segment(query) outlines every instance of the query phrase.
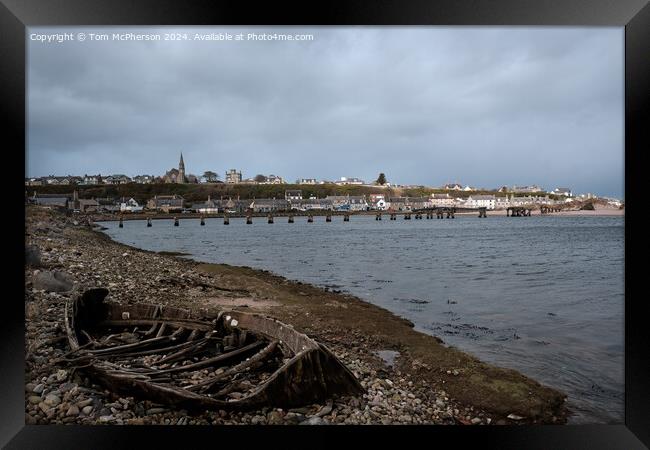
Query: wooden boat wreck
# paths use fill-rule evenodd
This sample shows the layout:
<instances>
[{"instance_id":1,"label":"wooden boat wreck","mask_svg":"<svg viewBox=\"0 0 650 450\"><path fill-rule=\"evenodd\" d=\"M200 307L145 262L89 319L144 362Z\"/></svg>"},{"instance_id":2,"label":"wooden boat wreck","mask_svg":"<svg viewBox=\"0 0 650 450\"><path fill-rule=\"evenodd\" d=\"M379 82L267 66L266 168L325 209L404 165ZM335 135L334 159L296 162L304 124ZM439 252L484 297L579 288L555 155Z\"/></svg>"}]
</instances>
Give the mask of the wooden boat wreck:
<instances>
[{"instance_id":1,"label":"wooden boat wreck","mask_svg":"<svg viewBox=\"0 0 650 450\"><path fill-rule=\"evenodd\" d=\"M71 351L67 360L113 391L146 398L156 402L185 408L243 410L265 407L295 407L317 402L338 395L358 395L364 391L353 373L324 346L289 326L269 317L256 314L233 311L222 311L211 316L176 308L146 304L125 305L104 301L109 291L103 287L86 291L66 305L65 324Z\"/></svg>"}]
</instances>

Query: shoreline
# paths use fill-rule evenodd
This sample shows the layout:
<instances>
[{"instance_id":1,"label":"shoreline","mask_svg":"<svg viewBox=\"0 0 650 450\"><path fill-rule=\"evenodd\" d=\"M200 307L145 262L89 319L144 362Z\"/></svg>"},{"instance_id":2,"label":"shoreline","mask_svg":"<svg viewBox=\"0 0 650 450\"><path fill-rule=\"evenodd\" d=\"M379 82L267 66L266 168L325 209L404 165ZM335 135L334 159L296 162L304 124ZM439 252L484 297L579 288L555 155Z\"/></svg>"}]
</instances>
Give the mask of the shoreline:
<instances>
[{"instance_id":1,"label":"shoreline","mask_svg":"<svg viewBox=\"0 0 650 450\"><path fill-rule=\"evenodd\" d=\"M457 349L445 346L440 339L414 330L410 321L352 295L337 293L260 270L223 264L206 264L182 257L150 252L115 242L105 234L75 223L75 218L56 217L56 213L28 208L27 243L38 246L49 269L64 270L76 280L109 287L111 301L161 303L180 307L240 309L268 314L291 325L328 346L357 376L368 391L363 397L335 401L332 411L321 416L326 423L367 423L498 424L565 423L567 414L564 394L538 383L514 370L495 367ZM38 358L28 369L26 396L26 423L121 423L173 423L179 414L186 417L188 412L170 410L163 413L116 419L114 410L104 406L96 413L81 417L67 414L74 405L67 406L62 418L59 406L53 412L33 393L40 369ZM52 332L60 326L62 306L70 295L63 293L52 295L29 289L34 269L26 266L27 351L37 358L39 346L34 345L45 338L54 340L61 332ZM307 413L271 410L241 415L213 412L189 419L189 423L294 423ZM399 352L391 366L387 365L376 353L383 351ZM42 232L49 221L62 222L61 233ZM53 368L52 384L60 383L62 374ZM51 347L50 353L64 352L65 344L59 348ZM126 402L138 404L137 398ZM41 324L44 317L49 326Z\"/></svg>"}]
</instances>

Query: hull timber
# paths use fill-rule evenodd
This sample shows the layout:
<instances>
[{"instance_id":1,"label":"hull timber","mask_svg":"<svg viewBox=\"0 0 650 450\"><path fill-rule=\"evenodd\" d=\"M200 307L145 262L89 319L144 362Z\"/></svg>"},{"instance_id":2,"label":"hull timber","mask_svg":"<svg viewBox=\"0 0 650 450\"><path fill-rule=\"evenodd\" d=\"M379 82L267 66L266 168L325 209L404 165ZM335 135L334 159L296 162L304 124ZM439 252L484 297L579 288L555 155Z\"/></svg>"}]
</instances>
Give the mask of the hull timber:
<instances>
[{"instance_id":1,"label":"hull timber","mask_svg":"<svg viewBox=\"0 0 650 450\"><path fill-rule=\"evenodd\" d=\"M124 305L103 301L109 290L94 287L66 304L65 325L73 362L98 381L116 392L138 395L159 403L185 408L206 409L247 410L266 406L279 407L296 407L317 402L339 395L358 395L364 391L353 373L333 355L328 348L289 326L272 318L256 314L222 310L216 315L157 305L136 304ZM131 338L111 346L114 340ZM189 373L202 375L192 378Z\"/></svg>"}]
</instances>

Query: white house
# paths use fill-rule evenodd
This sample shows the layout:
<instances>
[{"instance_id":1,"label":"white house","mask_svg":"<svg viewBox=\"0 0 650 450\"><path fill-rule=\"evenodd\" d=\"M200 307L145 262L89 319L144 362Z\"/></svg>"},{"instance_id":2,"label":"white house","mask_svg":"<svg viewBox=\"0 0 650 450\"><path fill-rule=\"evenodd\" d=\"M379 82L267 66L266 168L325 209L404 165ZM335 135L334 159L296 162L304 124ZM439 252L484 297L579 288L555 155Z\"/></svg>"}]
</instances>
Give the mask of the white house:
<instances>
[{"instance_id":1,"label":"white house","mask_svg":"<svg viewBox=\"0 0 650 450\"><path fill-rule=\"evenodd\" d=\"M430 195L430 203L435 207L453 207L455 203L454 198L447 193L441 194L435 193Z\"/></svg>"},{"instance_id":2,"label":"white house","mask_svg":"<svg viewBox=\"0 0 650 450\"><path fill-rule=\"evenodd\" d=\"M465 204L466 207L473 208L479 208L484 207L490 210L495 209L496 199L494 195L475 195L473 196L469 196Z\"/></svg>"},{"instance_id":3,"label":"white house","mask_svg":"<svg viewBox=\"0 0 650 450\"><path fill-rule=\"evenodd\" d=\"M550 193L557 195L561 195L567 197L572 197L572 192L569 188L565 188L560 187L556 188Z\"/></svg>"},{"instance_id":4,"label":"white house","mask_svg":"<svg viewBox=\"0 0 650 450\"><path fill-rule=\"evenodd\" d=\"M143 206L139 205L135 199L131 198L125 202L123 198L120 204L120 211L123 212L140 212L143 210Z\"/></svg>"},{"instance_id":5,"label":"white house","mask_svg":"<svg viewBox=\"0 0 650 450\"><path fill-rule=\"evenodd\" d=\"M508 196L496 196L495 203L495 209L505 209L511 206Z\"/></svg>"}]
</instances>

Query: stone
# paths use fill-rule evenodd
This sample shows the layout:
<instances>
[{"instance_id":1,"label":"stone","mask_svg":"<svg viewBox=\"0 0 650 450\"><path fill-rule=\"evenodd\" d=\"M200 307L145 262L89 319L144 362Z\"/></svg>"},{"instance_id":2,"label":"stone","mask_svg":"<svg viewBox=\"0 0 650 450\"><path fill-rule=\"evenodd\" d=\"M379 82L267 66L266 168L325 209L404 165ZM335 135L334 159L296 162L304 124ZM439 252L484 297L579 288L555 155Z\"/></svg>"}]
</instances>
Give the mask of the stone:
<instances>
[{"instance_id":1,"label":"stone","mask_svg":"<svg viewBox=\"0 0 650 450\"><path fill-rule=\"evenodd\" d=\"M32 404L38 405L42 400L43 399L39 396L37 396L33 395L28 398L28 401Z\"/></svg>"},{"instance_id":2,"label":"stone","mask_svg":"<svg viewBox=\"0 0 650 450\"><path fill-rule=\"evenodd\" d=\"M39 247L32 245L25 245L25 264L34 267L42 267L41 253Z\"/></svg>"},{"instance_id":3,"label":"stone","mask_svg":"<svg viewBox=\"0 0 650 450\"><path fill-rule=\"evenodd\" d=\"M41 394L43 391L45 387L45 385L43 384L38 384L33 388L33 392L36 394Z\"/></svg>"},{"instance_id":4,"label":"stone","mask_svg":"<svg viewBox=\"0 0 650 450\"><path fill-rule=\"evenodd\" d=\"M93 410L93 406L89 405L86 406L82 408L82 412L86 415L90 415L90 414Z\"/></svg>"},{"instance_id":5,"label":"stone","mask_svg":"<svg viewBox=\"0 0 650 450\"><path fill-rule=\"evenodd\" d=\"M54 394L50 393L45 398L43 402L47 405L52 407L57 405L61 403L61 401L60 397Z\"/></svg>"},{"instance_id":6,"label":"stone","mask_svg":"<svg viewBox=\"0 0 650 450\"><path fill-rule=\"evenodd\" d=\"M481 423L481 419L477 417L476 417L472 419L471 418L471 423L475 425Z\"/></svg>"},{"instance_id":7,"label":"stone","mask_svg":"<svg viewBox=\"0 0 650 450\"><path fill-rule=\"evenodd\" d=\"M300 425L325 425L326 423L321 417L315 416L313 416L300 423Z\"/></svg>"},{"instance_id":8,"label":"stone","mask_svg":"<svg viewBox=\"0 0 650 450\"><path fill-rule=\"evenodd\" d=\"M73 405L69 407L66 413L66 416L76 416L78 415L80 411L78 407L75 405Z\"/></svg>"},{"instance_id":9,"label":"stone","mask_svg":"<svg viewBox=\"0 0 650 450\"><path fill-rule=\"evenodd\" d=\"M63 272L55 271L45 271L37 274L33 280L33 288L37 290L43 290L49 292L66 292L71 290L73 286L73 280L68 275Z\"/></svg>"},{"instance_id":10,"label":"stone","mask_svg":"<svg viewBox=\"0 0 650 450\"><path fill-rule=\"evenodd\" d=\"M68 374L68 373L66 370L60 369L58 371L57 369L56 378L58 382L63 381L67 378Z\"/></svg>"},{"instance_id":11,"label":"stone","mask_svg":"<svg viewBox=\"0 0 650 450\"><path fill-rule=\"evenodd\" d=\"M151 415L163 413L167 411L165 408L153 407L155 408L151 408L146 411L146 415Z\"/></svg>"},{"instance_id":12,"label":"stone","mask_svg":"<svg viewBox=\"0 0 650 450\"><path fill-rule=\"evenodd\" d=\"M524 417L514 414L510 414L506 417L509 419L514 420L523 420L524 418Z\"/></svg>"}]
</instances>

